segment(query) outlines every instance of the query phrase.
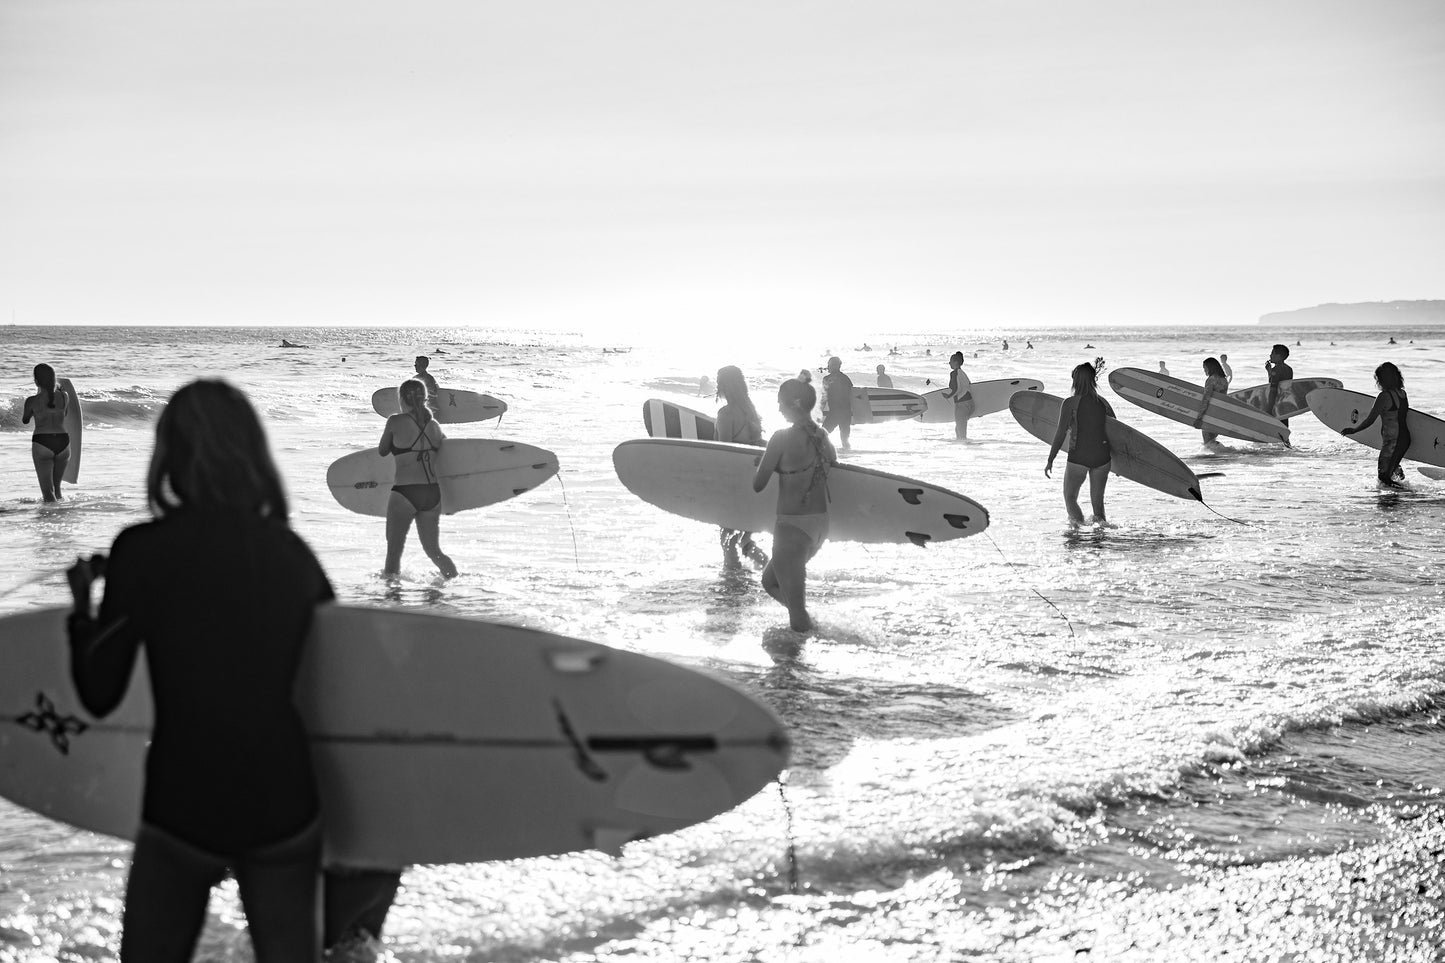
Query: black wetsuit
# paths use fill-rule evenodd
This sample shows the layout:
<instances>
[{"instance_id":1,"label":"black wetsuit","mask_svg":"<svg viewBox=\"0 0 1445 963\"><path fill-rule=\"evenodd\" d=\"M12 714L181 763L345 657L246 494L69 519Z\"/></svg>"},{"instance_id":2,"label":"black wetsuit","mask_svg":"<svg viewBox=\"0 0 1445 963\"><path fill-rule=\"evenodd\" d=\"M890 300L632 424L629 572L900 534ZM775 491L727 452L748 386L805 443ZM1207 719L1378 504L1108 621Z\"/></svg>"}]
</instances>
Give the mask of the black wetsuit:
<instances>
[{"instance_id":1,"label":"black wetsuit","mask_svg":"<svg viewBox=\"0 0 1445 963\"><path fill-rule=\"evenodd\" d=\"M1112 459L1105 429L1105 418L1113 414L1108 402L1096 395L1090 398L1081 395L1076 400L1073 423L1074 444L1067 457L1067 462L1092 469L1108 464Z\"/></svg>"}]
</instances>

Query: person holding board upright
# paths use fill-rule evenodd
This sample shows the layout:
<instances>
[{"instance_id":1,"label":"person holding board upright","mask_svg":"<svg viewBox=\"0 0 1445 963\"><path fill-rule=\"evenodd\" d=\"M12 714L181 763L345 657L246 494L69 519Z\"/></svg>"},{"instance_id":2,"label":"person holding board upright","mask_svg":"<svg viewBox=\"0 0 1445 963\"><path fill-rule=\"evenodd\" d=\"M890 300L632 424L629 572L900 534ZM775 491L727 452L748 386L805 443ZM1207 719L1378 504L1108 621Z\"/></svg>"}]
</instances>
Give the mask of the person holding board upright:
<instances>
[{"instance_id":1,"label":"person holding board upright","mask_svg":"<svg viewBox=\"0 0 1445 963\"><path fill-rule=\"evenodd\" d=\"M1072 370L1073 393L1062 402L1057 430L1053 439L1044 471L1045 477L1050 477L1055 458L1071 431L1073 440L1067 455L1063 491L1064 504L1072 527L1086 524L1107 525L1104 497L1112 459L1106 432L1106 418L1115 416L1112 407L1097 391L1097 365L1082 362ZM1087 522L1077 501L1085 476L1089 481L1093 517Z\"/></svg>"},{"instance_id":2,"label":"person holding board upright","mask_svg":"<svg viewBox=\"0 0 1445 963\"><path fill-rule=\"evenodd\" d=\"M439 523L442 493L434 461L446 439L427 402L426 386L419 380L409 379L397 389L401 412L388 418L377 449L381 455L395 457L395 478L387 506L386 525L387 548L384 574L397 575L409 530L414 519L423 549L447 579L458 575L455 565L439 546Z\"/></svg>"},{"instance_id":3,"label":"person holding board upright","mask_svg":"<svg viewBox=\"0 0 1445 963\"><path fill-rule=\"evenodd\" d=\"M948 387L944 394L945 398L951 399L954 403L954 416L956 440L967 441L968 422L976 410L976 404L971 393L971 381L962 368L964 357L961 351L955 351L949 358L950 372Z\"/></svg>"},{"instance_id":4,"label":"person holding board upright","mask_svg":"<svg viewBox=\"0 0 1445 963\"><path fill-rule=\"evenodd\" d=\"M1400 487L1403 477L1400 465L1412 442L1407 423L1409 408L1408 398L1403 386L1403 377L1397 366L1386 361L1377 367L1374 374L1376 383L1381 390L1366 418L1358 424L1341 430L1343 435L1352 435L1372 425L1376 419L1380 420L1381 446L1377 464L1377 473L1380 484L1392 487Z\"/></svg>"},{"instance_id":5,"label":"person holding board upright","mask_svg":"<svg viewBox=\"0 0 1445 963\"><path fill-rule=\"evenodd\" d=\"M32 439L31 453L43 500L48 503L62 500L61 483L70 459L70 439L64 423L70 399L58 386L54 370L49 364L40 363L33 368L33 379L39 391L23 402L22 424L35 423Z\"/></svg>"}]
</instances>

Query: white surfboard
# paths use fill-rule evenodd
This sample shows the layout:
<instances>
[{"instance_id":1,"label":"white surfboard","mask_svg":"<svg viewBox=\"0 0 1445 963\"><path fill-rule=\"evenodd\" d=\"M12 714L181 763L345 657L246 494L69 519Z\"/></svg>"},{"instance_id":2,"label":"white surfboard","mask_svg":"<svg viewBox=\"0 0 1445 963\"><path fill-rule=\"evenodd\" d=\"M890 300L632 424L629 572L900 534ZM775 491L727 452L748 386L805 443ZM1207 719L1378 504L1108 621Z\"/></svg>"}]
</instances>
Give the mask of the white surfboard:
<instances>
[{"instance_id":1,"label":"white surfboard","mask_svg":"<svg viewBox=\"0 0 1445 963\"><path fill-rule=\"evenodd\" d=\"M1044 383L1035 379L1015 378L973 382L969 390L974 397L975 409L972 419L1008 409L1013 395L1020 391L1042 391ZM944 397L947 387L924 393L922 397L927 407L920 419L923 423L954 423L954 401Z\"/></svg>"},{"instance_id":2,"label":"white surfboard","mask_svg":"<svg viewBox=\"0 0 1445 963\"><path fill-rule=\"evenodd\" d=\"M1199 478L1186 464L1161 444L1116 418L1105 417L1105 431L1110 449L1112 472L1130 480L1175 497L1203 502ZM1057 428L1063 399L1041 392L1018 392L1010 402L1010 411L1021 426L1046 444L1052 444Z\"/></svg>"},{"instance_id":3,"label":"white surfboard","mask_svg":"<svg viewBox=\"0 0 1445 963\"><path fill-rule=\"evenodd\" d=\"M1107 379L1114 391L1127 400L1147 410L1192 427L1199 414L1205 388L1167 375L1136 368L1126 367L1111 371ZM1221 393L1216 393L1211 399L1202 423L1204 429L1213 433L1243 440L1267 443L1289 443L1290 429L1278 419Z\"/></svg>"},{"instance_id":4,"label":"white surfboard","mask_svg":"<svg viewBox=\"0 0 1445 963\"><path fill-rule=\"evenodd\" d=\"M441 489L441 512L448 515L501 502L537 487L556 474L559 468L556 456L548 450L512 441L488 439L447 439L432 461ZM327 484L337 502L350 511L373 516L385 516L395 473L395 456L382 456L374 447L349 454L332 463L327 472Z\"/></svg>"},{"instance_id":5,"label":"white surfboard","mask_svg":"<svg viewBox=\"0 0 1445 963\"><path fill-rule=\"evenodd\" d=\"M64 420L64 427L68 435L70 458L62 477L65 483L75 484L78 480L82 448L83 415L81 402L69 378L57 378L56 387L67 396L68 405Z\"/></svg>"},{"instance_id":6,"label":"white surfboard","mask_svg":"<svg viewBox=\"0 0 1445 963\"><path fill-rule=\"evenodd\" d=\"M1310 409L1321 422L1337 433L1364 420L1374 405L1375 396L1343 389L1323 388L1311 392L1307 398ZM1445 420L1410 408L1407 415L1406 425L1410 434L1411 443L1405 454L1405 458L1445 469ZM1379 451L1382 446L1379 419L1364 431L1343 437Z\"/></svg>"},{"instance_id":7,"label":"white surfboard","mask_svg":"<svg viewBox=\"0 0 1445 963\"><path fill-rule=\"evenodd\" d=\"M1323 387L1342 388L1342 381L1330 378L1296 378L1280 382L1278 386L1279 393L1273 413L1276 418L1286 419L1310 410L1306 397L1310 391ZM1269 383L1229 392L1230 397L1269 414Z\"/></svg>"},{"instance_id":8,"label":"white surfboard","mask_svg":"<svg viewBox=\"0 0 1445 963\"><path fill-rule=\"evenodd\" d=\"M659 438L682 438L700 440L716 440L716 418L675 403L650 398L643 406L644 425L650 437Z\"/></svg>"},{"instance_id":9,"label":"white surfboard","mask_svg":"<svg viewBox=\"0 0 1445 963\"><path fill-rule=\"evenodd\" d=\"M920 395L906 390L871 386L855 386L852 395L852 425L869 424L888 421L905 420L917 417L925 408L925 403Z\"/></svg>"},{"instance_id":10,"label":"white surfboard","mask_svg":"<svg viewBox=\"0 0 1445 963\"><path fill-rule=\"evenodd\" d=\"M752 478L763 451L755 447L715 442L663 439L641 439L624 442L613 451L614 467L622 484L644 501L683 517L744 531L774 531L778 490L773 482L759 494L752 489ZM927 483L846 463L829 470L829 540L874 543L912 543L920 545L977 534L989 525L988 510L967 496Z\"/></svg>"},{"instance_id":11,"label":"white surfboard","mask_svg":"<svg viewBox=\"0 0 1445 963\"><path fill-rule=\"evenodd\" d=\"M435 407L435 414L438 421L444 424L465 423L483 421L501 417L509 407L505 402L491 396L465 390L439 387ZM379 389L372 395L372 405L377 414L384 416L394 415L401 411L397 387Z\"/></svg>"},{"instance_id":12,"label":"white surfboard","mask_svg":"<svg viewBox=\"0 0 1445 963\"><path fill-rule=\"evenodd\" d=\"M319 609L298 679L297 697L310 738L321 799L328 862L377 868L521 858L595 848L614 851L624 842L677 830L728 810L770 783L788 761L788 738L772 711L730 685L662 660L534 630L433 614L329 605ZM43 815L95 832L132 839L139 825L145 751L152 724L151 690L142 656L122 704L102 721L81 708L69 676L64 608L0 618L0 795Z\"/></svg>"}]
</instances>

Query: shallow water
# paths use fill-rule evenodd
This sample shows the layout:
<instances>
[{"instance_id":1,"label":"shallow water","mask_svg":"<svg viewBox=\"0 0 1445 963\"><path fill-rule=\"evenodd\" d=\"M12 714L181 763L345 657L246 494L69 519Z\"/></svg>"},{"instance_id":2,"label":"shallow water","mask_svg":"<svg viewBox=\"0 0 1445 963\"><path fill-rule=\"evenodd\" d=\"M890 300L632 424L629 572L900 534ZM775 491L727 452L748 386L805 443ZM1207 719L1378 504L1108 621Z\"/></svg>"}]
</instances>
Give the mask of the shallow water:
<instances>
[{"instance_id":1,"label":"shallow water","mask_svg":"<svg viewBox=\"0 0 1445 963\"><path fill-rule=\"evenodd\" d=\"M855 428L850 461L953 488L985 504L993 522L985 535L928 547L828 544L809 568L816 636L800 639L750 571L723 567L714 529L659 512L630 495L612 473L611 449L642 432L641 402L660 396L709 412L717 402L696 394L697 377L733 362L749 374L766 429L777 428L775 383L827 356L813 347L753 348L723 358L702 346L604 345L580 336L479 330L10 328L0 372L0 437L13 453L0 467L0 615L66 601L62 566L145 516L141 489L155 414L171 390L198 374L221 373L245 389L262 412L293 500L293 524L315 549L345 602L404 605L529 625L677 660L733 681L772 705L793 732L796 753L788 779L711 822L629 847L619 860L592 853L500 864L414 868L389 922L387 948L398 960L825 959L1071 958L1105 906L1169 919L1169 892L1198 892L1200 872L1249 872L1266 888L1321 854L1335 861L1402 831L1395 814L1437 806L1444 739L1434 698L1445 691L1439 553L1445 526L1445 485L1410 469L1410 492L1379 492L1372 451L1331 433L1308 414L1292 419L1293 449L1227 441L1225 451L1204 450L1197 433L1109 395L1118 414L1204 472L1205 507L1111 479L1107 504L1115 529L1068 532L1057 484L1041 474L1046 450L1003 413L975 421L969 445L953 443L951 426L895 423ZM382 522L342 511L323 485L328 463L378 439L370 392L407 376L414 354L431 352L439 381L496 395L511 405L501 424L451 426L450 435L514 438L558 453L560 478L508 503L443 519L443 544L464 574L443 583L413 541L400 582L381 579ZM883 362L899 388L926 391L961 344L974 379L1029 375L1064 395L1071 366L1093 358L1189 376L1205 353L1228 351L1240 387L1261 382L1273 331L1232 329L1035 331L1028 351L1022 333L876 335L872 352L838 350L859 385ZM0 801L0 959L103 958L116 944L127 846L43 820ZM1290 360L1300 377L1329 376L1368 392L1376 363L1396 360L1416 408L1445 415L1445 331L1391 331L1305 330ZM62 508L40 506L19 412L32 364L43 359L74 380L87 410L81 483ZM208 959L248 959L238 904L225 888L205 937ZM1405 960L1417 945L1365 913L1352 938ZM1205 932L1176 940L1177 959L1255 936ZM311 348L280 350L282 336Z\"/></svg>"}]
</instances>

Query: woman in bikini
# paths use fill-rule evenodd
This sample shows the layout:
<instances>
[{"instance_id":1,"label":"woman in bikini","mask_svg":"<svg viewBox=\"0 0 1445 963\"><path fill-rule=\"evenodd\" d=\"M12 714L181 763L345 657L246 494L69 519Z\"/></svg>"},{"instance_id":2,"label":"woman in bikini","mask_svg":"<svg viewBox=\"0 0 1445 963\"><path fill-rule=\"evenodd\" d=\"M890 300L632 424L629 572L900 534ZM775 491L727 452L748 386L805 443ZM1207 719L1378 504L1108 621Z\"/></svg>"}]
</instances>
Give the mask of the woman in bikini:
<instances>
[{"instance_id":1,"label":"woman in bikini","mask_svg":"<svg viewBox=\"0 0 1445 963\"><path fill-rule=\"evenodd\" d=\"M35 425L32 441L32 457L44 501L48 503L60 500L62 478L70 460L69 436L64 425L69 400L67 395L57 388L55 372L48 364L35 365L33 373L35 383L40 390L23 403L22 425L34 419Z\"/></svg>"},{"instance_id":2,"label":"woman in bikini","mask_svg":"<svg viewBox=\"0 0 1445 963\"><path fill-rule=\"evenodd\" d=\"M1401 463L1412 442L1407 423L1408 399L1403 386L1403 376L1396 365L1387 361L1376 368L1375 373L1376 384L1381 390L1368 416L1358 425L1342 429L1342 435L1352 435L1367 428L1378 418L1381 423L1381 447L1377 465L1378 479L1381 484L1392 487L1399 487L1403 474L1397 478Z\"/></svg>"},{"instance_id":3,"label":"woman in bikini","mask_svg":"<svg viewBox=\"0 0 1445 963\"><path fill-rule=\"evenodd\" d=\"M1112 408L1097 392L1097 368L1095 364L1081 363L1072 370L1073 392L1062 403L1058 425L1044 470L1046 477L1050 477L1055 458L1062 447L1069 432L1073 431L1073 443L1068 453L1063 488L1063 497L1071 526L1076 527L1086 523L1077 499L1085 477L1089 480L1093 513L1092 524L1107 525L1104 502L1105 489L1111 466L1111 454L1105 430L1105 419L1114 415Z\"/></svg>"},{"instance_id":4,"label":"woman in bikini","mask_svg":"<svg viewBox=\"0 0 1445 963\"><path fill-rule=\"evenodd\" d=\"M715 429L717 441L763 447L761 420L750 398L746 380L739 367L730 365L719 369L716 382L719 394L725 402L718 412ZM725 563L735 567L738 563L739 551L760 567L766 565L768 557L753 541L751 533L722 527L720 531L720 541L724 550Z\"/></svg>"},{"instance_id":5,"label":"woman in bikini","mask_svg":"<svg viewBox=\"0 0 1445 963\"><path fill-rule=\"evenodd\" d=\"M447 579L457 575L457 568L439 546L439 526L441 490L434 462L446 438L427 405L427 388L420 380L409 379L398 390L401 412L388 418L378 449L381 454L395 456L395 479L388 504L386 526L387 552L384 573L389 575L398 573L408 533L414 520L423 549Z\"/></svg>"},{"instance_id":6,"label":"woman in bikini","mask_svg":"<svg viewBox=\"0 0 1445 963\"><path fill-rule=\"evenodd\" d=\"M813 420L811 414L817 398L812 386L791 378L779 386L779 411L790 426L772 434L753 479L753 490L762 493L775 473L778 477L778 502L773 544L773 557L762 573L761 582L767 593L788 608L792 630L807 633L814 627L806 608L806 565L825 541L829 527L827 477L830 468L837 465L837 455L826 433Z\"/></svg>"},{"instance_id":7,"label":"woman in bikini","mask_svg":"<svg viewBox=\"0 0 1445 963\"><path fill-rule=\"evenodd\" d=\"M1194 428L1201 429L1203 442L1207 445L1217 442L1218 434L1203 428L1204 419L1212 398L1216 395L1226 396L1228 391L1228 379L1220 362L1215 357L1206 357L1203 362L1203 370L1206 376L1200 411L1193 424Z\"/></svg>"}]
</instances>

